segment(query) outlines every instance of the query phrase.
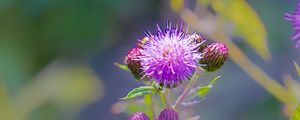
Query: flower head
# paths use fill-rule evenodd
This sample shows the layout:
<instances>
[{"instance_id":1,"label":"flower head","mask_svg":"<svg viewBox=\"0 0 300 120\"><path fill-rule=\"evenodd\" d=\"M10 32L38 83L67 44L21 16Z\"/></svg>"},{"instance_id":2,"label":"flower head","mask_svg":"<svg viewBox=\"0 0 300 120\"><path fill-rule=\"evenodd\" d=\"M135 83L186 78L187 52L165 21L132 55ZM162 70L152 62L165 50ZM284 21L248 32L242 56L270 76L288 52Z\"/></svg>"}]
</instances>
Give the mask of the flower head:
<instances>
[{"instance_id":1,"label":"flower head","mask_svg":"<svg viewBox=\"0 0 300 120\"><path fill-rule=\"evenodd\" d=\"M179 116L177 112L170 108L166 109L165 109L162 111L161 112L157 120L179 120Z\"/></svg>"},{"instance_id":2,"label":"flower head","mask_svg":"<svg viewBox=\"0 0 300 120\"><path fill-rule=\"evenodd\" d=\"M228 56L228 47L227 49L226 45L219 43L213 43L209 45L203 50L203 57L200 61L200 64L204 64L205 65L201 67L204 69L208 72L212 72L218 70L225 62Z\"/></svg>"},{"instance_id":3,"label":"flower head","mask_svg":"<svg viewBox=\"0 0 300 120\"><path fill-rule=\"evenodd\" d=\"M197 51L198 47L202 44L191 39L189 35L182 31L182 25L178 28L171 28L171 24L168 24L165 30L161 30L158 25L158 32L153 35L151 33L147 33L148 40L142 45L141 54L139 57L144 74L152 79L157 83L164 87L175 87L183 81L189 79L195 70L197 66L197 62L201 57L201 53Z\"/></svg>"},{"instance_id":4,"label":"flower head","mask_svg":"<svg viewBox=\"0 0 300 120\"><path fill-rule=\"evenodd\" d=\"M151 120L149 118L145 113L141 112L138 112L134 113L130 116L128 120Z\"/></svg>"},{"instance_id":5,"label":"flower head","mask_svg":"<svg viewBox=\"0 0 300 120\"><path fill-rule=\"evenodd\" d=\"M141 55L140 50L140 48L138 47L134 47L136 48L133 48L129 51L128 52L126 56L125 57L124 63L127 65L130 70L132 74L136 79L140 80L142 71L141 69L140 60L138 60L138 56Z\"/></svg>"},{"instance_id":6,"label":"flower head","mask_svg":"<svg viewBox=\"0 0 300 120\"><path fill-rule=\"evenodd\" d=\"M292 23L294 31L295 31L294 36L293 34L292 39L296 41L296 47L299 47L300 45L300 4L299 2L295 11L291 13L285 13L285 20L286 20Z\"/></svg>"}]
</instances>

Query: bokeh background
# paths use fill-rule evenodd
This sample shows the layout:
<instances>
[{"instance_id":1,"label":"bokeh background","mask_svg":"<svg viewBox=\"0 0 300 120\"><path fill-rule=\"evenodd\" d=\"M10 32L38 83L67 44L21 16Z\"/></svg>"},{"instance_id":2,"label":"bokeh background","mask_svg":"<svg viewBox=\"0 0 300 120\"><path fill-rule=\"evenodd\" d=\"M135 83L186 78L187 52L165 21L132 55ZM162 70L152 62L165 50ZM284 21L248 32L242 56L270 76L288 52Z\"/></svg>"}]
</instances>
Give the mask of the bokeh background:
<instances>
[{"instance_id":1,"label":"bokeh background","mask_svg":"<svg viewBox=\"0 0 300 120\"><path fill-rule=\"evenodd\" d=\"M129 116L125 114L113 114L110 107L131 89L139 85L129 73L116 67L113 62L122 63L127 50L136 45L136 40L142 38L145 30L154 32L157 24L164 26L167 20L178 24L181 20L179 15L171 10L169 0L0 0L0 120L7 120L124 120ZM197 105L196 110L203 120L287 120L283 113L284 107L281 103L261 87L233 62L229 60L221 70L203 78L209 78L216 75L222 76L205 100ZM296 73L292 61L294 60L300 63L300 55L299 48L294 48L294 43L290 38L293 32L291 24L283 20L284 12L295 10L296 0L248 0L247 2L252 6L266 27L271 59L266 61L259 57L242 39L233 37L232 40L245 52L248 57L265 71L268 75L282 83L282 73L288 73L296 77ZM191 0L190 3L196 2Z\"/></svg>"}]
</instances>

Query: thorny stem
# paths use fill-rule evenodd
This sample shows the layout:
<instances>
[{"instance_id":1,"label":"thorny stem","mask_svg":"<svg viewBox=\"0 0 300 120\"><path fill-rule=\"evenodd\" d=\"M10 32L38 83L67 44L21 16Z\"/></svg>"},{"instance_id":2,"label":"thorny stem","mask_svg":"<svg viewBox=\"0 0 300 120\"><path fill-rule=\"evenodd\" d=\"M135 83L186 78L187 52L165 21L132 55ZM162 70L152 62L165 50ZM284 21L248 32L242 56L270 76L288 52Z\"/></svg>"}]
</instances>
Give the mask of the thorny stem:
<instances>
[{"instance_id":1,"label":"thorny stem","mask_svg":"<svg viewBox=\"0 0 300 120\"><path fill-rule=\"evenodd\" d=\"M197 80L201 75L201 74L196 71L193 75L191 79L187 85L186 86L184 90L180 96L178 98L173 106L173 109L176 110L181 103L182 103L184 99L188 94L191 88L195 83Z\"/></svg>"}]
</instances>

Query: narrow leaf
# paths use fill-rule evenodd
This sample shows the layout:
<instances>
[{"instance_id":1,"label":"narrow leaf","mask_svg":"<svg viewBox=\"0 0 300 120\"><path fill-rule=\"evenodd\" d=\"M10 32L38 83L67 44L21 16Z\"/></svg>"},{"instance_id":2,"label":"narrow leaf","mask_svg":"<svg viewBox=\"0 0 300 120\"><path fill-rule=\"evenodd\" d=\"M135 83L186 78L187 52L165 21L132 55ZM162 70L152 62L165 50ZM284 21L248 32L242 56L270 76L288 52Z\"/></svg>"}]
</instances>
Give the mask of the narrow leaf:
<instances>
[{"instance_id":1,"label":"narrow leaf","mask_svg":"<svg viewBox=\"0 0 300 120\"><path fill-rule=\"evenodd\" d=\"M221 77L219 76L215 77L209 84L210 85L205 86L202 86L198 89L197 94L197 95L201 97L205 97L205 96L210 90L213 86L213 85L215 82L217 80Z\"/></svg>"},{"instance_id":2,"label":"narrow leaf","mask_svg":"<svg viewBox=\"0 0 300 120\"><path fill-rule=\"evenodd\" d=\"M143 96L149 94L154 94L155 92L155 88L151 86L141 86L139 87L134 89L129 92L126 97L120 98L124 100L126 99L130 99L135 98L141 96Z\"/></svg>"},{"instance_id":3,"label":"narrow leaf","mask_svg":"<svg viewBox=\"0 0 300 120\"><path fill-rule=\"evenodd\" d=\"M114 64L121 69L127 71L129 71L129 67L128 69L127 65L122 64L115 62Z\"/></svg>"},{"instance_id":4,"label":"narrow leaf","mask_svg":"<svg viewBox=\"0 0 300 120\"><path fill-rule=\"evenodd\" d=\"M291 120L300 120L300 105L298 105L298 106L294 112L293 113L290 119Z\"/></svg>"},{"instance_id":5,"label":"narrow leaf","mask_svg":"<svg viewBox=\"0 0 300 120\"><path fill-rule=\"evenodd\" d=\"M270 57L270 53L267 46L267 35L266 30L262 22L259 17L250 5L244 0L211 0L211 4L213 9L219 14L226 19L234 23L236 30L246 41L254 50L259 55L263 58L265 59L269 59Z\"/></svg>"},{"instance_id":6,"label":"narrow leaf","mask_svg":"<svg viewBox=\"0 0 300 120\"><path fill-rule=\"evenodd\" d=\"M294 61L293 60L294 64L294 65L297 71L299 78L300 76L300 68L296 62Z\"/></svg>"}]
</instances>

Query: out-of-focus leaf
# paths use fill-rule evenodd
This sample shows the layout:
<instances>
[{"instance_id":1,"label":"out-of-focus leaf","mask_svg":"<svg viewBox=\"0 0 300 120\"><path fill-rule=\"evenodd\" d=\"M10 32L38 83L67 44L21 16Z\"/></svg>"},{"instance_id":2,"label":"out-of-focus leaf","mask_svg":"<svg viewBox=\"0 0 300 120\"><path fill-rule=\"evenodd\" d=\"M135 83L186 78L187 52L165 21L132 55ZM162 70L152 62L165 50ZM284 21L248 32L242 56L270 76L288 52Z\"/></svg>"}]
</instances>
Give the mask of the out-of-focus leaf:
<instances>
[{"instance_id":1,"label":"out-of-focus leaf","mask_svg":"<svg viewBox=\"0 0 300 120\"><path fill-rule=\"evenodd\" d=\"M68 112L75 112L80 109L84 106L99 99L103 92L103 86L98 78L88 66L83 64L72 64L65 62L67 61L57 61L55 62L44 70L35 78L31 84L22 89L16 94L15 98L16 106L18 106L19 111L21 111L22 115L27 116L35 109L47 103L52 102L62 109Z\"/></svg>"},{"instance_id":2,"label":"out-of-focus leaf","mask_svg":"<svg viewBox=\"0 0 300 120\"><path fill-rule=\"evenodd\" d=\"M298 106L294 112L293 113L290 119L291 120L300 120L300 105L298 105Z\"/></svg>"},{"instance_id":3,"label":"out-of-focus leaf","mask_svg":"<svg viewBox=\"0 0 300 120\"><path fill-rule=\"evenodd\" d=\"M147 107L148 108L150 108L146 110L148 111L145 111L145 112L150 119L152 120L154 117L152 111L153 107L152 109L153 103L151 96L152 95L145 95L144 98L144 102Z\"/></svg>"},{"instance_id":4,"label":"out-of-focus leaf","mask_svg":"<svg viewBox=\"0 0 300 120\"><path fill-rule=\"evenodd\" d=\"M258 15L256 13L251 7L245 0L212 0L211 3L213 9L222 16L224 17L235 24L236 29L240 34L246 41L255 51L257 53L263 58L265 59L269 59L270 55L266 39L267 39L267 34L264 26Z\"/></svg>"},{"instance_id":5,"label":"out-of-focus leaf","mask_svg":"<svg viewBox=\"0 0 300 120\"><path fill-rule=\"evenodd\" d=\"M11 98L9 97L8 92L6 89L5 85L0 79L0 107L1 105L0 110L0 119L3 120L23 120L22 116L17 115L18 113L18 111L16 107L12 102Z\"/></svg>"},{"instance_id":6,"label":"out-of-focus leaf","mask_svg":"<svg viewBox=\"0 0 300 120\"><path fill-rule=\"evenodd\" d=\"M173 11L178 12L183 9L184 5L184 0L170 0L170 4Z\"/></svg>"},{"instance_id":7,"label":"out-of-focus leaf","mask_svg":"<svg viewBox=\"0 0 300 120\"><path fill-rule=\"evenodd\" d=\"M143 96L149 94L154 94L155 92L155 88L151 86L141 86L139 87L134 89L129 92L126 97L120 98L125 100L127 99L131 99L136 97Z\"/></svg>"},{"instance_id":8,"label":"out-of-focus leaf","mask_svg":"<svg viewBox=\"0 0 300 120\"><path fill-rule=\"evenodd\" d=\"M288 94L292 94L293 98L294 96L293 100L294 99L300 100L300 92L299 94L300 88L300 83L293 79L291 75L289 74L283 74L283 78L282 76L285 86L289 92Z\"/></svg>"},{"instance_id":9,"label":"out-of-focus leaf","mask_svg":"<svg viewBox=\"0 0 300 120\"><path fill-rule=\"evenodd\" d=\"M300 76L300 68L296 62L294 61L293 60L294 64L294 65L297 71L299 78Z\"/></svg>"},{"instance_id":10,"label":"out-of-focus leaf","mask_svg":"<svg viewBox=\"0 0 300 120\"><path fill-rule=\"evenodd\" d=\"M201 97L205 97L205 96L210 90L213 86L213 85L215 82L217 80L221 77L219 76L215 77L209 84L210 85L205 86L202 86L198 89L197 94L197 95Z\"/></svg>"},{"instance_id":11,"label":"out-of-focus leaf","mask_svg":"<svg viewBox=\"0 0 300 120\"><path fill-rule=\"evenodd\" d=\"M114 64L119 68L126 71L130 71L129 70L128 66L115 62Z\"/></svg>"},{"instance_id":12,"label":"out-of-focus leaf","mask_svg":"<svg viewBox=\"0 0 300 120\"><path fill-rule=\"evenodd\" d=\"M206 6L209 5L211 0L197 0L197 4Z\"/></svg>"}]
</instances>

